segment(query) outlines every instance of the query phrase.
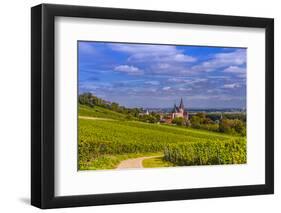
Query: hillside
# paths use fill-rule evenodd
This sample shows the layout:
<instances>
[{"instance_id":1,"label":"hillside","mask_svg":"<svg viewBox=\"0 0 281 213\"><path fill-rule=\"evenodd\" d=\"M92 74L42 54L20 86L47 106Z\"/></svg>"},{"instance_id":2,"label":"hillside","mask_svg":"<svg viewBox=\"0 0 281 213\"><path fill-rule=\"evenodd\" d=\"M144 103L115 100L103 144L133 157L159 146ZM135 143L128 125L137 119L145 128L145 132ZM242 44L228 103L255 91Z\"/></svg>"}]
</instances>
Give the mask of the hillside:
<instances>
[{"instance_id":1,"label":"hillside","mask_svg":"<svg viewBox=\"0 0 281 213\"><path fill-rule=\"evenodd\" d=\"M126 159L130 157L153 155L164 155L164 158L175 165L195 165L241 163L245 163L246 152L245 139L241 137L237 137L224 134L165 125L144 123L136 121L106 120L99 119L93 120L83 119L79 118L79 170L92 169L113 169L120 161L120 159Z\"/></svg>"},{"instance_id":2,"label":"hillside","mask_svg":"<svg viewBox=\"0 0 281 213\"><path fill-rule=\"evenodd\" d=\"M102 107L98 106L91 107L84 105L79 104L79 116L97 117L98 118L108 118L118 120L122 120L126 119L126 115L124 114L119 113Z\"/></svg>"}]
</instances>

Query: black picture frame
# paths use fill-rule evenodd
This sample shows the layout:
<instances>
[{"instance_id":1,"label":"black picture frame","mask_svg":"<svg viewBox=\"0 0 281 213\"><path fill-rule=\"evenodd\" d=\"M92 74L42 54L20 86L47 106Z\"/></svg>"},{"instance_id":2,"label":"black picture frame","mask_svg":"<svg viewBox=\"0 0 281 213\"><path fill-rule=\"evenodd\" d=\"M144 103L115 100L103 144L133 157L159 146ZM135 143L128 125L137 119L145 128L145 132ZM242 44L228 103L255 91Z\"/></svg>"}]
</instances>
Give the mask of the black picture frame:
<instances>
[{"instance_id":1,"label":"black picture frame","mask_svg":"<svg viewBox=\"0 0 281 213\"><path fill-rule=\"evenodd\" d=\"M104 8L100 7L72 6L47 4L42 4L31 8L31 204L42 209L51 208L114 204L148 202L205 198L213 198L233 196L244 196L251 195L270 194L274 193L274 20L270 18L263 18L217 15L140 10ZM69 17L92 18L139 21L170 23L195 24L205 25L228 26L259 28L264 28L266 33L265 63L266 104L266 108L265 112L266 116L265 157L265 184L259 185L231 186L208 188L169 190L103 194L63 196L57 197L54 195L55 183L54 159L55 107L54 62L55 58L54 49L54 21L57 16Z\"/></svg>"}]
</instances>

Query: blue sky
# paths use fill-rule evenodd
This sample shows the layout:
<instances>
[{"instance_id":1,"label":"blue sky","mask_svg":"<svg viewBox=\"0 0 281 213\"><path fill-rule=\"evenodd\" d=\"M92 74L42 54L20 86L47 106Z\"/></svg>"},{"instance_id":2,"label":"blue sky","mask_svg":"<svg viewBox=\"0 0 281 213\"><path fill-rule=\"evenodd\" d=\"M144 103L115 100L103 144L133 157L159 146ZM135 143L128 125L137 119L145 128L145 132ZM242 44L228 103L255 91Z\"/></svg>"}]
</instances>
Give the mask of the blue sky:
<instances>
[{"instance_id":1,"label":"blue sky","mask_svg":"<svg viewBox=\"0 0 281 213\"><path fill-rule=\"evenodd\" d=\"M184 100L184 103L187 108L242 108L246 107L246 48L233 48L194 46L137 44L121 43L78 41L78 47L79 61L78 65L79 77L79 93L90 92L99 97L109 101L115 102L127 107L141 107L145 108L162 107L172 107L174 103L178 103L181 96Z\"/></svg>"}]
</instances>

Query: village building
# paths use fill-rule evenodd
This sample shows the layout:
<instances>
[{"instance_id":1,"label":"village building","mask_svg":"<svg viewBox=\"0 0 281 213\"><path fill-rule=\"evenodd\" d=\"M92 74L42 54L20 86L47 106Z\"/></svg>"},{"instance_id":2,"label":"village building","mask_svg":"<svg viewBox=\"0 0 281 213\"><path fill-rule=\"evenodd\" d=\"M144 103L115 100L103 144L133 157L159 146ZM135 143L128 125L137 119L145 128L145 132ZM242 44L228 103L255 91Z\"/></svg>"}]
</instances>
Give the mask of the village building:
<instances>
[{"instance_id":1,"label":"village building","mask_svg":"<svg viewBox=\"0 0 281 213\"><path fill-rule=\"evenodd\" d=\"M149 115L150 114L148 110L148 108L145 112L139 113L140 116Z\"/></svg>"},{"instance_id":2,"label":"village building","mask_svg":"<svg viewBox=\"0 0 281 213\"><path fill-rule=\"evenodd\" d=\"M174 106L172 113L171 112L171 117L172 119L176 118L181 117L187 120L189 119L188 112L186 111L185 110L183 102L183 100L181 97L180 105L178 106L177 107L175 103Z\"/></svg>"}]
</instances>

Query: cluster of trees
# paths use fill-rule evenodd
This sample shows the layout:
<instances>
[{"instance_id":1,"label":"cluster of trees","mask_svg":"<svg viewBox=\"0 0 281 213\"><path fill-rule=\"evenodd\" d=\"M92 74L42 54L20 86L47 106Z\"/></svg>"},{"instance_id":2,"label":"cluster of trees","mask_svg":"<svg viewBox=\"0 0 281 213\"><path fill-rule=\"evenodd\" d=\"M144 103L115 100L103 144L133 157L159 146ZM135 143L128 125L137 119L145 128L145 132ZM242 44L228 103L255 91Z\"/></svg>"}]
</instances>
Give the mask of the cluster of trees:
<instances>
[{"instance_id":1,"label":"cluster of trees","mask_svg":"<svg viewBox=\"0 0 281 213\"><path fill-rule=\"evenodd\" d=\"M127 108L123 106L120 106L118 103L106 101L93 95L92 93L82 93L84 94L80 94L78 98L79 104L86 105L90 107L98 106L109 109L116 112L124 114L126 114L126 117L128 120L133 119L137 119L144 122L153 123L158 123L160 120L160 115L154 112L152 112L148 115L142 113L144 110L141 108Z\"/></svg>"},{"instance_id":2,"label":"cluster of trees","mask_svg":"<svg viewBox=\"0 0 281 213\"><path fill-rule=\"evenodd\" d=\"M84 93L79 95L78 100L79 104L86 105L90 107L98 106L109 109L116 112L124 114L126 114L128 119L135 117L138 117L140 112L144 111L143 110L139 108L127 108L123 106L120 106L118 103L106 101L93 95L92 93Z\"/></svg>"},{"instance_id":3,"label":"cluster of trees","mask_svg":"<svg viewBox=\"0 0 281 213\"><path fill-rule=\"evenodd\" d=\"M238 134L242 136L246 136L246 123L238 119L221 119L219 125L219 131L222 132L232 134Z\"/></svg>"},{"instance_id":4,"label":"cluster of trees","mask_svg":"<svg viewBox=\"0 0 281 213\"><path fill-rule=\"evenodd\" d=\"M216 118L213 118L208 116L204 113L197 113L197 114L191 117L190 122L190 126L194 128L202 129L212 131L218 131L219 129L218 119L220 119L220 117ZM216 120L213 120L214 119Z\"/></svg>"},{"instance_id":5,"label":"cluster of trees","mask_svg":"<svg viewBox=\"0 0 281 213\"><path fill-rule=\"evenodd\" d=\"M172 122L174 124L180 126L188 126L189 125L187 121L185 121L187 120L182 117L177 117L173 119Z\"/></svg>"},{"instance_id":6,"label":"cluster of trees","mask_svg":"<svg viewBox=\"0 0 281 213\"><path fill-rule=\"evenodd\" d=\"M224 118L229 119L238 119L244 122L246 122L246 114L244 113L227 113L223 115ZM220 120L221 116L221 113L209 113L211 114L207 114L207 115L210 119L214 121L216 120Z\"/></svg>"},{"instance_id":7,"label":"cluster of trees","mask_svg":"<svg viewBox=\"0 0 281 213\"><path fill-rule=\"evenodd\" d=\"M181 117L176 118L172 120L172 123L177 125L180 126L189 126L193 128L209 130L209 131L213 131L226 133L234 135L237 135L246 136L246 120L245 115L241 115L239 114L235 115L229 114L220 120L220 117L212 117L204 113L198 113L195 115L191 116L190 120L188 121Z\"/></svg>"},{"instance_id":8,"label":"cluster of trees","mask_svg":"<svg viewBox=\"0 0 281 213\"><path fill-rule=\"evenodd\" d=\"M79 104L86 105L92 107L98 102L101 104L102 100L94 96L93 97L91 93L82 93L84 94L80 94L78 97L78 100Z\"/></svg>"},{"instance_id":9,"label":"cluster of trees","mask_svg":"<svg viewBox=\"0 0 281 213\"><path fill-rule=\"evenodd\" d=\"M205 115L207 114L201 113L197 113L197 114L191 117L190 122L192 127L197 128L201 128L202 125L205 125L214 124L214 121L210 118Z\"/></svg>"},{"instance_id":10,"label":"cluster of trees","mask_svg":"<svg viewBox=\"0 0 281 213\"><path fill-rule=\"evenodd\" d=\"M153 123L157 123L160 122L160 115L154 112L149 113L151 114L145 115L147 114L139 115L138 119L143 122Z\"/></svg>"}]
</instances>

